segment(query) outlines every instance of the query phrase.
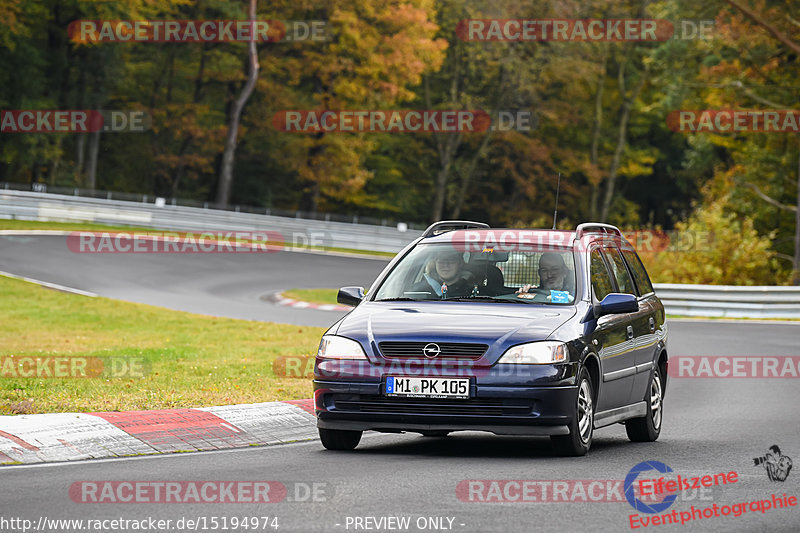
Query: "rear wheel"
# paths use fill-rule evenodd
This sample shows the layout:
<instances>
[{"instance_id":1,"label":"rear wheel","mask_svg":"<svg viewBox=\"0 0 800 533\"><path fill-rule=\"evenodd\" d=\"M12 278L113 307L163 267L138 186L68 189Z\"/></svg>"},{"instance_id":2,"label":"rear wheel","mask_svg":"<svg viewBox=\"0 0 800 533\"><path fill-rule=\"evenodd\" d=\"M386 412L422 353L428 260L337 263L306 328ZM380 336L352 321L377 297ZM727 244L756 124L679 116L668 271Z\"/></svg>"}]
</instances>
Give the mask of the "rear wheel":
<instances>
[{"instance_id":1,"label":"rear wheel","mask_svg":"<svg viewBox=\"0 0 800 533\"><path fill-rule=\"evenodd\" d=\"M658 367L656 367L652 373L650 386L648 389L649 393L645 400L647 404L647 413L645 417L638 418L627 420L625 424L626 428L626 432L630 440L634 442L652 442L658 439L661 427L663 410L663 386Z\"/></svg>"},{"instance_id":2,"label":"rear wheel","mask_svg":"<svg viewBox=\"0 0 800 533\"><path fill-rule=\"evenodd\" d=\"M329 450L354 450L359 443L363 433L362 431L336 430L332 429L318 428L321 441L324 447Z\"/></svg>"},{"instance_id":3,"label":"rear wheel","mask_svg":"<svg viewBox=\"0 0 800 533\"><path fill-rule=\"evenodd\" d=\"M586 454L591 446L593 435L594 408L593 399L593 388L587 369L583 368L579 374L578 387L574 417L569 425L570 434L551 436L551 441L558 452L563 455L570 456L582 456Z\"/></svg>"}]
</instances>

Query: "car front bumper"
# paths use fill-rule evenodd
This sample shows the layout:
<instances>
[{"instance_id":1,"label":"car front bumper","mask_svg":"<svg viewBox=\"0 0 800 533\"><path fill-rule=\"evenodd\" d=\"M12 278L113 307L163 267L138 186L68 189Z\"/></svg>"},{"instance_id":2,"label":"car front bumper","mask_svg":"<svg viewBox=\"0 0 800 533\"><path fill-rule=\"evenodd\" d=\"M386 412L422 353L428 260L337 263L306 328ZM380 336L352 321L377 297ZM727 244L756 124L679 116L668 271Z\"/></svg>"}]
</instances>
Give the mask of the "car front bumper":
<instances>
[{"instance_id":1,"label":"car front bumper","mask_svg":"<svg viewBox=\"0 0 800 533\"><path fill-rule=\"evenodd\" d=\"M469 400L401 398L383 396L383 381L374 383L314 380L315 409L318 427L327 429L424 432L429 431L485 431L501 435L569 435L568 425L575 415L577 391L576 385L544 386L498 386L480 385L473 378Z\"/></svg>"}]
</instances>

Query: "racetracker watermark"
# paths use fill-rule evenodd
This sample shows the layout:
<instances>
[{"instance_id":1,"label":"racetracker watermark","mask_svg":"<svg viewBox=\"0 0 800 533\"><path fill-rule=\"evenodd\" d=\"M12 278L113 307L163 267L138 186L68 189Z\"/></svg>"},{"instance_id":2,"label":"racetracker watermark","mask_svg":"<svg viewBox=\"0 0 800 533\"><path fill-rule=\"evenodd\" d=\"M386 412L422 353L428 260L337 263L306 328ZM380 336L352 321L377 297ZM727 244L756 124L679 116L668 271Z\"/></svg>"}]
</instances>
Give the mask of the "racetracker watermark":
<instances>
[{"instance_id":1,"label":"racetracker watermark","mask_svg":"<svg viewBox=\"0 0 800 533\"><path fill-rule=\"evenodd\" d=\"M152 122L150 116L146 111L134 110L0 110L0 133L85 133L101 131L111 133L142 132L150 129Z\"/></svg>"},{"instance_id":2,"label":"racetracker watermark","mask_svg":"<svg viewBox=\"0 0 800 533\"><path fill-rule=\"evenodd\" d=\"M666 120L667 125L673 132L708 133L773 132L783 133L790 132L796 133L800 131L800 110L724 110L676 110L669 113Z\"/></svg>"},{"instance_id":3,"label":"racetracker watermark","mask_svg":"<svg viewBox=\"0 0 800 533\"><path fill-rule=\"evenodd\" d=\"M670 359L668 366L668 375L677 378L724 378L728 379L751 378L800 378L800 356L678 356Z\"/></svg>"},{"instance_id":4,"label":"racetracker watermark","mask_svg":"<svg viewBox=\"0 0 800 533\"><path fill-rule=\"evenodd\" d=\"M627 41L646 42L665 41L671 39L685 40L696 39L710 39L714 24L714 20L681 20L676 22L660 19L463 19L456 25L456 33L463 41L545 41L568 42L620 42Z\"/></svg>"},{"instance_id":5,"label":"racetracker watermark","mask_svg":"<svg viewBox=\"0 0 800 533\"><path fill-rule=\"evenodd\" d=\"M74 253L176 253L180 254L191 253L269 253L284 250L284 238L281 233L272 231L210 231L199 233L157 232L100 232L80 231L70 233L66 239L68 249Z\"/></svg>"},{"instance_id":6,"label":"racetracker watermark","mask_svg":"<svg viewBox=\"0 0 800 533\"><path fill-rule=\"evenodd\" d=\"M0 378L111 378L142 378L150 372L150 362L141 357L117 356L104 357L88 356L24 356L9 355L0 357Z\"/></svg>"},{"instance_id":7,"label":"racetracker watermark","mask_svg":"<svg viewBox=\"0 0 800 533\"><path fill-rule=\"evenodd\" d=\"M623 480L600 480L596 479L576 480L507 480L461 480L456 487L456 495L460 501L471 503L563 503L584 502L605 503L626 502L626 497L623 490ZM712 499L711 489L703 488L688 490L680 496L685 501L701 500L708 501ZM638 496L643 500L655 502L659 500L659 496L651 493Z\"/></svg>"},{"instance_id":8,"label":"racetracker watermark","mask_svg":"<svg viewBox=\"0 0 800 533\"><path fill-rule=\"evenodd\" d=\"M372 362L366 359L358 360L349 359L317 358L313 356L280 356L272 362L272 371L277 376L298 379L310 379L316 377L323 379L335 377L344 378L352 377L381 379L385 376L410 377L454 378L482 377L487 376L501 378L506 377L531 377L534 365L498 364L491 366L482 366L451 359L428 359L421 354L416 358L410 358L406 360L390 359L386 361ZM569 364L556 370L557 376L565 379L569 377Z\"/></svg>"},{"instance_id":9,"label":"racetracker watermark","mask_svg":"<svg viewBox=\"0 0 800 533\"><path fill-rule=\"evenodd\" d=\"M367 132L405 133L428 132L475 132L498 131L531 131L536 125L536 118L531 111L444 110L327 110L323 111L305 110L278 111L273 117L273 127L278 131L300 133Z\"/></svg>"},{"instance_id":10,"label":"racetracker watermark","mask_svg":"<svg viewBox=\"0 0 800 533\"><path fill-rule=\"evenodd\" d=\"M328 40L327 22L322 20L295 21L263 20L248 21L238 20L77 20L68 25L68 35L74 43L96 43L100 42L131 43L151 42L156 43L170 42L175 43L248 42L266 43L308 41L321 42Z\"/></svg>"},{"instance_id":11,"label":"racetracker watermark","mask_svg":"<svg viewBox=\"0 0 800 533\"><path fill-rule=\"evenodd\" d=\"M328 483L297 481L290 482L272 481L213 480L197 481L150 481L134 480L126 481L78 481L71 484L68 491L71 501L81 504L169 504L210 503L219 504L238 503L242 504L287 502L292 503L316 503L330 501L333 495L332 488Z\"/></svg>"},{"instance_id":12,"label":"racetracker watermark","mask_svg":"<svg viewBox=\"0 0 800 533\"><path fill-rule=\"evenodd\" d=\"M574 235L566 231L528 230L467 230L462 232L451 232L452 246L460 252L482 252L486 251L501 252L539 252L576 247L581 251L586 251L592 242L589 238L583 238L579 241L573 242ZM706 252L711 251L714 238L713 232L703 232L643 229L622 231L623 237L641 253L652 252ZM606 234L604 238L620 242L619 235ZM597 233L590 233L589 237L596 237Z\"/></svg>"}]
</instances>

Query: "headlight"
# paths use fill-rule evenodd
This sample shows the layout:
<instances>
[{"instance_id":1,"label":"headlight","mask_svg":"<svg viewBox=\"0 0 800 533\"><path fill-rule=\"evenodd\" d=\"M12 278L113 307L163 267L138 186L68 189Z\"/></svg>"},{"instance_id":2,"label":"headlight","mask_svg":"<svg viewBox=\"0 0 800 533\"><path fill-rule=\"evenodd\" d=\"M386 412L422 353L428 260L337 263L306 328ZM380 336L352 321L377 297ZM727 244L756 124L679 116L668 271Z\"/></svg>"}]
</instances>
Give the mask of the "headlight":
<instances>
[{"instance_id":1,"label":"headlight","mask_svg":"<svg viewBox=\"0 0 800 533\"><path fill-rule=\"evenodd\" d=\"M319 347L317 356L321 358L336 359L366 359L366 356L360 344L353 340L343 337L332 335L323 336Z\"/></svg>"},{"instance_id":2,"label":"headlight","mask_svg":"<svg viewBox=\"0 0 800 533\"><path fill-rule=\"evenodd\" d=\"M498 363L509 364L549 364L567 362L567 348L564 343L548 341L542 342L534 342L515 346L507 350L498 361Z\"/></svg>"}]
</instances>

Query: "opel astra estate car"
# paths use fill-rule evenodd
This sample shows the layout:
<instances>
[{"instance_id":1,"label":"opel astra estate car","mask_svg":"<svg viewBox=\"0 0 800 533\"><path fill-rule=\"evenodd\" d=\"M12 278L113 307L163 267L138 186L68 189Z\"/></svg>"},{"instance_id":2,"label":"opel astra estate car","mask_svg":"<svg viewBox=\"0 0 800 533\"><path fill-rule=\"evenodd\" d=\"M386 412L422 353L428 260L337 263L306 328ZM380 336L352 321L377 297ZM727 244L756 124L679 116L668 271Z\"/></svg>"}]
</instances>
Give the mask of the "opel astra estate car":
<instances>
[{"instance_id":1,"label":"opel astra estate car","mask_svg":"<svg viewBox=\"0 0 800 533\"><path fill-rule=\"evenodd\" d=\"M588 453L595 429L622 422L631 441L655 441L660 434L667 377L667 329L664 309L636 252L617 227L596 223L581 224L574 230L493 229L479 222L443 221L434 224L392 260L374 282L366 296L363 287L341 287L337 300L355 308L330 328L322 338L315 362L314 396L318 430L325 449L354 450L365 430L384 432L416 432L429 436L444 436L453 431L485 431L500 435L549 436L558 453L576 456Z\"/></svg>"}]
</instances>

